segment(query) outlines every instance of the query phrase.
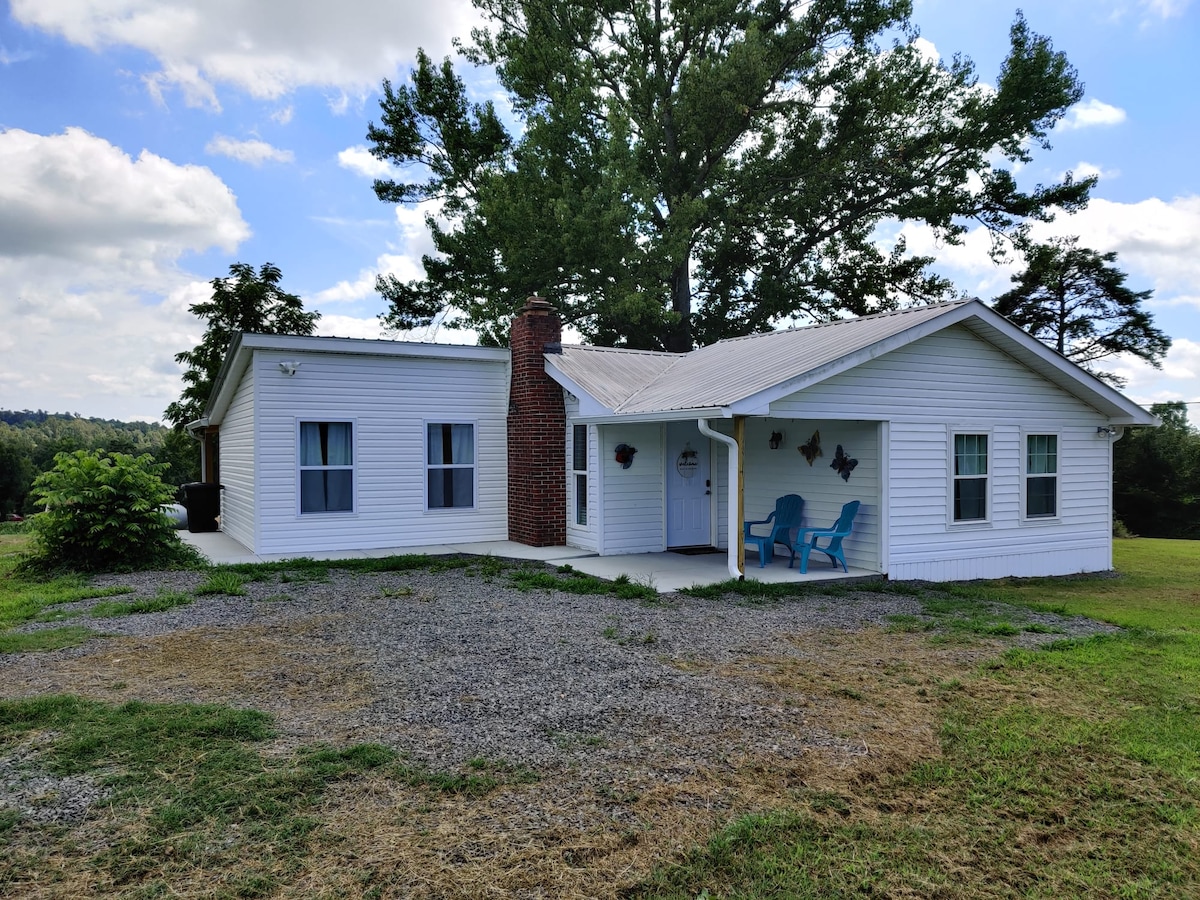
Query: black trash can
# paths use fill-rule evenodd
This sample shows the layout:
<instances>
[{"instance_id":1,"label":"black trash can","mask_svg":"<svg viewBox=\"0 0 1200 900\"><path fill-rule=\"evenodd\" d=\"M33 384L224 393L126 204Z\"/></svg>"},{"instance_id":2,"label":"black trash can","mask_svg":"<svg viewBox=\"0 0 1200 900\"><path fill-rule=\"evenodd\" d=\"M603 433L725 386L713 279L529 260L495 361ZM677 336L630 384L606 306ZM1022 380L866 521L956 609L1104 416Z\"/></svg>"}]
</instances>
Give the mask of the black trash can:
<instances>
[{"instance_id":1,"label":"black trash can","mask_svg":"<svg viewBox=\"0 0 1200 900\"><path fill-rule=\"evenodd\" d=\"M187 511L187 524L189 533L218 531L217 519L220 513L220 492L224 486L214 483L196 482L182 485L180 489L181 501Z\"/></svg>"}]
</instances>

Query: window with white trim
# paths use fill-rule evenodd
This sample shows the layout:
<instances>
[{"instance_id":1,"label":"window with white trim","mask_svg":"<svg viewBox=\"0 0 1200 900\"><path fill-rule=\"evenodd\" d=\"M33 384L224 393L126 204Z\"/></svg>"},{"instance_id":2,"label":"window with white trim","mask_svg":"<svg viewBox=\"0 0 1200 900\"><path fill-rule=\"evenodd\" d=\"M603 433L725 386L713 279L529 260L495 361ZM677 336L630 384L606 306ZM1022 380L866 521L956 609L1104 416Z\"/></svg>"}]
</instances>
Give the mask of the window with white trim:
<instances>
[{"instance_id":1,"label":"window with white trim","mask_svg":"<svg viewBox=\"0 0 1200 900\"><path fill-rule=\"evenodd\" d=\"M474 425L469 423L426 423L426 477L428 509L474 508L475 504L475 478L476 470Z\"/></svg>"},{"instance_id":2,"label":"window with white trim","mask_svg":"<svg viewBox=\"0 0 1200 900\"><path fill-rule=\"evenodd\" d=\"M576 525L587 526L588 482L587 472L588 464L588 425L574 425L572 435L573 440L572 447L574 483L574 520Z\"/></svg>"},{"instance_id":3,"label":"window with white trim","mask_svg":"<svg viewBox=\"0 0 1200 900\"><path fill-rule=\"evenodd\" d=\"M354 424L349 421L320 422L316 421L302 421L298 423L299 507L301 514L337 512L352 512L354 508Z\"/></svg>"},{"instance_id":4,"label":"window with white trim","mask_svg":"<svg viewBox=\"0 0 1200 900\"><path fill-rule=\"evenodd\" d=\"M1058 516L1058 436L1054 434L1027 434L1025 460L1025 518L1052 518Z\"/></svg>"},{"instance_id":5,"label":"window with white trim","mask_svg":"<svg viewBox=\"0 0 1200 900\"><path fill-rule=\"evenodd\" d=\"M985 433L954 433L953 438L953 493L952 518L954 522L978 522L987 521L989 514L988 506L989 490L989 435Z\"/></svg>"}]
</instances>

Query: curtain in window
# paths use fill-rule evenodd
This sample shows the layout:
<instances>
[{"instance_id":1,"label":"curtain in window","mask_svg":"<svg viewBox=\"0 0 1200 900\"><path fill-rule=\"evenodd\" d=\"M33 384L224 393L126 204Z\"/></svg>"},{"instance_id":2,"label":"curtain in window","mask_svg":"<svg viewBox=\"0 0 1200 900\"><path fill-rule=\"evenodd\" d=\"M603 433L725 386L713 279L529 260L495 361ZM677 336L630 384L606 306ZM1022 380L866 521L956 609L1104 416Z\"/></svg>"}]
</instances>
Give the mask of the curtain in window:
<instances>
[{"instance_id":1,"label":"curtain in window","mask_svg":"<svg viewBox=\"0 0 1200 900\"><path fill-rule=\"evenodd\" d=\"M303 422L300 426L300 501L301 513L353 510L353 470L328 468L328 467L353 465L353 425L347 422L333 423Z\"/></svg>"},{"instance_id":2,"label":"curtain in window","mask_svg":"<svg viewBox=\"0 0 1200 900\"><path fill-rule=\"evenodd\" d=\"M429 508L471 508L474 504L474 426L470 424L458 424L441 423L427 425L427 496Z\"/></svg>"}]
</instances>

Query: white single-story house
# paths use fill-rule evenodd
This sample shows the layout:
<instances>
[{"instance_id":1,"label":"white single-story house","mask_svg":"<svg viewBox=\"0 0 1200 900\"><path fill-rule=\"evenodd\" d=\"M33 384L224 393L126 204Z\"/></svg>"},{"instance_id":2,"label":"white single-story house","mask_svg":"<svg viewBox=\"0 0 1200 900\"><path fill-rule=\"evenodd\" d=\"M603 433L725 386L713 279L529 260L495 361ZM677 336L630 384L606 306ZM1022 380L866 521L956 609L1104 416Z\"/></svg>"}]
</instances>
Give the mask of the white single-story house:
<instances>
[{"instance_id":1,"label":"white single-story house","mask_svg":"<svg viewBox=\"0 0 1200 900\"><path fill-rule=\"evenodd\" d=\"M568 545L606 556L708 546L727 552L730 573L753 575L758 558L745 568L741 521L766 519L781 494L803 496L805 525L829 526L847 501L862 502L845 550L850 566L897 579L947 580L1064 574L1111 569L1112 445L1127 425L1157 425L1157 418L977 301L958 301L722 341L686 354L562 345L559 320L551 305L533 298L513 321L511 350L337 338L243 335L233 343L197 432L206 433L206 478L223 483L221 529L256 553L302 553L509 539L537 546Z\"/></svg>"}]
</instances>

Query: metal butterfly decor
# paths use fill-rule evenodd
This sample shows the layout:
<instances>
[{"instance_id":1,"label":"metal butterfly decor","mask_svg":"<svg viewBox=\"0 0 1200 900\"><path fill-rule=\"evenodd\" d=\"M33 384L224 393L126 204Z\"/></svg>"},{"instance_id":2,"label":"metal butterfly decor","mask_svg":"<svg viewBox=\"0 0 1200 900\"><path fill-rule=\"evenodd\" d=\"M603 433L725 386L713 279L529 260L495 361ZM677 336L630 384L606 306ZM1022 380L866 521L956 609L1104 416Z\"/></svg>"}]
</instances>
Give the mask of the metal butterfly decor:
<instances>
[{"instance_id":1,"label":"metal butterfly decor","mask_svg":"<svg viewBox=\"0 0 1200 900\"><path fill-rule=\"evenodd\" d=\"M830 467L834 469L841 476L844 481L848 481L851 473L858 464L858 460L850 457L844 452L841 444L837 445L835 455Z\"/></svg>"},{"instance_id":2,"label":"metal butterfly decor","mask_svg":"<svg viewBox=\"0 0 1200 900\"><path fill-rule=\"evenodd\" d=\"M822 455L820 444L820 436L819 431L815 431L807 443L801 445L797 448L807 461L810 466L812 466L815 458Z\"/></svg>"}]
</instances>

